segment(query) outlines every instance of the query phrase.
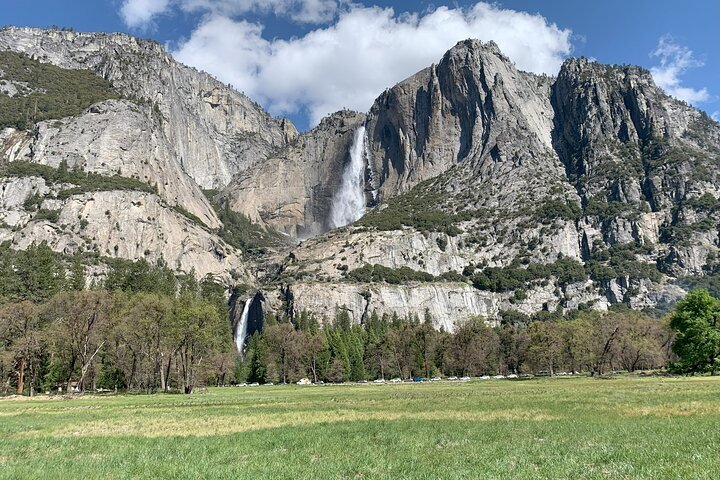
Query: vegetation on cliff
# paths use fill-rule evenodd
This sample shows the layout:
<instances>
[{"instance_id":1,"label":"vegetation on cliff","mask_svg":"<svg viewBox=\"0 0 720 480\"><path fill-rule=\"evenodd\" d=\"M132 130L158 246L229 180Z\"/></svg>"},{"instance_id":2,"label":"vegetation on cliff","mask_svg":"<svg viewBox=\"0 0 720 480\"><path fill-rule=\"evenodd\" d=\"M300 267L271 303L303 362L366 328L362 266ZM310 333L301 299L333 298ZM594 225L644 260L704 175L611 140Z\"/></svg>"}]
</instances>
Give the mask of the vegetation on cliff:
<instances>
[{"instance_id":1,"label":"vegetation on cliff","mask_svg":"<svg viewBox=\"0 0 720 480\"><path fill-rule=\"evenodd\" d=\"M119 93L104 79L87 70L64 69L29 57L23 54L9 51L0 51L0 128L11 127L22 129L30 128L34 123L43 120L54 119L77 115L93 104L105 100L119 98ZM12 87L13 95L8 93Z\"/></svg>"}]
</instances>

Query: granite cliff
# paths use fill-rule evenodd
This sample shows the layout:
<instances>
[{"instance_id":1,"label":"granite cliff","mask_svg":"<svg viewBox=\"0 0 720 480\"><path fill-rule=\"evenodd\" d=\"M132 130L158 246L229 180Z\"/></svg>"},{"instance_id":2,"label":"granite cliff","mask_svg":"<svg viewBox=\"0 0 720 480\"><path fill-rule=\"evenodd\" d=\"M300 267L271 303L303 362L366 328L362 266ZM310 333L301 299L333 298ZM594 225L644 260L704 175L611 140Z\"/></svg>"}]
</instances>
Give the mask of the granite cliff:
<instances>
[{"instance_id":1,"label":"granite cliff","mask_svg":"<svg viewBox=\"0 0 720 480\"><path fill-rule=\"evenodd\" d=\"M541 310L598 308L624 302L633 308L663 308L684 295L688 282L717 273L720 213L718 173L720 126L703 113L667 95L655 85L649 72L639 67L603 65L583 58L566 60L556 78L520 72L493 42L461 41L434 64L383 92L367 114L344 111L328 116L315 128L299 135L289 121L270 117L256 103L206 74L176 63L160 45L126 36L8 28L0 31L0 50L10 50L59 67L90 70L107 81L119 95L93 104L77 115L34 122L30 128L5 128L0 135L2 165L29 164L58 169L77 169L101 176L126 177L147 187L94 191L28 174L7 173L0 181L0 237L19 249L43 240L61 252L95 251L109 257L164 259L177 270L220 276L228 285L244 283L255 293L252 311L271 310L294 315L305 309L330 319L338 308L347 309L358 323L371 311L422 314L427 308L438 326L451 328L454 322L475 314L494 319L513 309L528 315ZM230 211L247 217L248 232L281 232L293 242L276 242L250 255L223 236ZM332 217L339 193L349 185L365 204L352 223L339 229ZM23 86L4 77L3 95L22 95ZM365 163L361 170L347 168L359 159ZM357 131L365 129L359 146Z\"/></svg>"}]
</instances>

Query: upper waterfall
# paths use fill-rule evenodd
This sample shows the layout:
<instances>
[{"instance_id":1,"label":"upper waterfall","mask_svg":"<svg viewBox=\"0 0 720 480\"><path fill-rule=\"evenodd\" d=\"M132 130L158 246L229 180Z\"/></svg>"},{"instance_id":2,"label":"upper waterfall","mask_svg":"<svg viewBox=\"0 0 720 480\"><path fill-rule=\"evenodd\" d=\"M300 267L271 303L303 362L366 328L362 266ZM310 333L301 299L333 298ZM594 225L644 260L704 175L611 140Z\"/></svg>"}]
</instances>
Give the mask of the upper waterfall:
<instances>
[{"instance_id":1,"label":"upper waterfall","mask_svg":"<svg viewBox=\"0 0 720 480\"><path fill-rule=\"evenodd\" d=\"M366 158L365 153L366 133L365 126L360 126L355 132L353 141L350 151L350 162L344 169L341 183L333 198L330 219L330 224L332 228L342 227L359 219L365 212L366 207L365 188L365 178Z\"/></svg>"}]
</instances>

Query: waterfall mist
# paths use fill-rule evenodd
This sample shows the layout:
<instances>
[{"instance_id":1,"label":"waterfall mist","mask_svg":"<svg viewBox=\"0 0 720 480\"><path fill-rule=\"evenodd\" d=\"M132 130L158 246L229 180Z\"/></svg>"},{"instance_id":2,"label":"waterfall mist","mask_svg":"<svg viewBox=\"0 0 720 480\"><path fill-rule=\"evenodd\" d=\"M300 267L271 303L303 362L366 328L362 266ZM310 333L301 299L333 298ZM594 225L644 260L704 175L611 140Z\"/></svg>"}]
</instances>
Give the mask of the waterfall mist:
<instances>
[{"instance_id":1,"label":"waterfall mist","mask_svg":"<svg viewBox=\"0 0 720 480\"><path fill-rule=\"evenodd\" d=\"M364 214L366 206L365 189L365 170L366 166L365 149L365 127L361 126L355 131L354 138L350 151L351 162L344 168L341 184L333 199L330 218L330 224L332 228L338 228L349 224L359 219Z\"/></svg>"}]
</instances>

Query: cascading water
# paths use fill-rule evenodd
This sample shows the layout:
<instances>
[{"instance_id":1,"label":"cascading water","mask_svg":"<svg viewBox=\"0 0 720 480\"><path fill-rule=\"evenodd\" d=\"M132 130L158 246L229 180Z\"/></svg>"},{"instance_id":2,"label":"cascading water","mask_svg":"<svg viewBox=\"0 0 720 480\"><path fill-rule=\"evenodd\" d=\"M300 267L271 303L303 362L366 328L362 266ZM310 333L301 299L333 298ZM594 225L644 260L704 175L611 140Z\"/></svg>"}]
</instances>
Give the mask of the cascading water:
<instances>
[{"instance_id":1,"label":"cascading water","mask_svg":"<svg viewBox=\"0 0 720 480\"><path fill-rule=\"evenodd\" d=\"M330 221L331 227L336 228L347 225L359 219L365 212L366 207L365 188L365 170L366 166L365 149L365 127L361 126L355 132L350 152L351 162L344 168L342 179L339 190L334 194L331 210Z\"/></svg>"},{"instance_id":2,"label":"cascading water","mask_svg":"<svg viewBox=\"0 0 720 480\"><path fill-rule=\"evenodd\" d=\"M237 325L235 333L235 341L238 352L241 354L243 353L244 345L247 334L248 321L250 308L253 299L249 298L246 302L244 306L242 314L239 322Z\"/></svg>"}]
</instances>

